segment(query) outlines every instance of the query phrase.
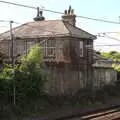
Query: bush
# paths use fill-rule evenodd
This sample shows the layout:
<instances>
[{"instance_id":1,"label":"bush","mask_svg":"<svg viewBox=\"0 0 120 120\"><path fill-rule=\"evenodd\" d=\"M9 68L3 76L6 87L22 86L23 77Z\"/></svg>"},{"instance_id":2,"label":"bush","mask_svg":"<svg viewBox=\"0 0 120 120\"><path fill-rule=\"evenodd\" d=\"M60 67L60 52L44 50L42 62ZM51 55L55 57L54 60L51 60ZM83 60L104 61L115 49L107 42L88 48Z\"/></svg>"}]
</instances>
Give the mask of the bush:
<instances>
[{"instance_id":1,"label":"bush","mask_svg":"<svg viewBox=\"0 0 120 120\"><path fill-rule=\"evenodd\" d=\"M13 85L15 85L16 91L16 105L17 105L19 109L23 109L25 104L29 102L33 102L36 99L41 97L44 92L44 85L48 78L48 75L44 72L42 62L42 58L41 49L39 45L35 45L30 51L27 56L23 57L20 64L19 65L15 65L15 67L14 72L11 65L5 65L3 69L0 74L0 93L1 101L4 101L4 104L12 104L13 102Z\"/></svg>"}]
</instances>

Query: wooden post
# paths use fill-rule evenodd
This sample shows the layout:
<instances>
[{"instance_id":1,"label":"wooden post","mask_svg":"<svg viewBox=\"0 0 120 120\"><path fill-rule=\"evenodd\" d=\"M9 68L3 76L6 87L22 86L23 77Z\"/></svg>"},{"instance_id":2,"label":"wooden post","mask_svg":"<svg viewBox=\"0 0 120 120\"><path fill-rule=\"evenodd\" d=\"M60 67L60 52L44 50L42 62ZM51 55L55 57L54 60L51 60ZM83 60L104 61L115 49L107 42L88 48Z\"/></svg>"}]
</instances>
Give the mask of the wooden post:
<instances>
[{"instance_id":1,"label":"wooden post","mask_svg":"<svg viewBox=\"0 0 120 120\"><path fill-rule=\"evenodd\" d=\"M15 66L15 62L14 49L14 40L13 36L12 27L13 21L10 21L10 33L11 47L11 59L13 72L13 81L14 79L13 86L13 104L16 105L16 87L15 83L14 74L15 70L14 72Z\"/></svg>"}]
</instances>

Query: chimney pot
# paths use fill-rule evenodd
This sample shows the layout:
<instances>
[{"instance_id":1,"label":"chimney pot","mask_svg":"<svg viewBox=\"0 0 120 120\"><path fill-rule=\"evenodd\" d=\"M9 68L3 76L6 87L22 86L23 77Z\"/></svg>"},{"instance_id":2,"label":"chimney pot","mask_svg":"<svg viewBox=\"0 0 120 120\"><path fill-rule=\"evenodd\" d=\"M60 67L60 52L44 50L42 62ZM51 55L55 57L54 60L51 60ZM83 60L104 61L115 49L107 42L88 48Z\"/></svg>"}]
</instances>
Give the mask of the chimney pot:
<instances>
[{"instance_id":1,"label":"chimney pot","mask_svg":"<svg viewBox=\"0 0 120 120\"><path fill-rule=\"evenodd\" d=\"M68 13L69 14L71 14L71 6L69 6Z\"/></svg>"},{"instance_id":2,"label":"chimney pot","mask_svg":"<svg viewBox=\"0 0 120 120\"><path fill-rule=\"evenodd\" d=\"M74 9L71 10L71 15L74 15Z\"/></svg>"},{"instance_id":3,"label":"chimney pot","mask_svg":"<svg viewBox=\"0 0 120 120\"><path fill-rule=\"evenodd\" d=\"M71 6L69 6L69 10L71 11Z\"/></svg>"},{"instance_id":4,"label":"chimney pot","mask_svg":"<svg viewBox=\"0 0 120 120\"><path fill-rule=\"evenodd\" d=\"M43 11L38 12L40 13L40 17L41 15L42 17Z\"/></svg>"},{"instance_id":5,"label":"chimney pot","mask_svg":"<svg viewBox=\"0 0 120 120\"><path fill-rule=\"evenodd\" d=\"M64 15L67 15L67 10L65 10L64 13Z\"/></svg>"}]
</instances>

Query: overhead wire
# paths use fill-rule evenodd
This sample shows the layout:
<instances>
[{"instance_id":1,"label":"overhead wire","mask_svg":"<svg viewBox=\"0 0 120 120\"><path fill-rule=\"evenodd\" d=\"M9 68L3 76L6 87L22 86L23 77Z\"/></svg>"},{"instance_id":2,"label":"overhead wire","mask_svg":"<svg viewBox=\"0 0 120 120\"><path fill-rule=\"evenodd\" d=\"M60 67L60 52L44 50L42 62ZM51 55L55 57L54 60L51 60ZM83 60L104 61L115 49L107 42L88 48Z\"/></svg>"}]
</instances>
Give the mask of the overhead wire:
<instances>
[{"instance_id":1,"label":"overhead wire","mask_svg":"<svg viewBox=\"0 0 120 120\"><path fill-rule=\"evenodd\" d=\"M100 32L102 33L98 33L98 37L102 37L107 38L118 41L119 43L120 41L120 39L113 37L110 36L105 33L120 33L118 32ZM103 47L108 46L110 47L115 46L113 47L117 46L120 46L120 44L103 44L105 43L101 44L97 45L98 44L94 45L95 47L100 46L105 46Z\"/></svg>"},{"instance_id":2,"label":"overhead wire","mask_svg":"<svg viewBox=\"0 0 120 120\"><path fill-rule=\"evenodd\" d=\"M7 22L7 23L11 21L7 20L0 20L0 22Z\"/></svg>"},{"instance_id":3,"label":"overhead wire","mask_svg":"<svg viewBox=\"0 0 120 120\"><path fill-rule=\"evenodd\" d=\"M101 19L97 19L83 16L77 16L75 17L80 17L81 18L93 20L101 22L104 22L116 24L120 24L120 22L110 21L105 20ZM4 1L0 0L1 3L11 4L14 5L28 8L37 9L37 7L30 6L16 3ZM43 8L41 9L40 7L41 10L55 13L64 14L64 13L56 11L44 9ZM101 37L105 37L106 36L107 37L111 39L113 39L119 41L120 41L119 39L105 35L105 36L99 36ZM48 31L50 30L40 29L42 30L50 32L56 33L56 31L50 31L52 30ZM118 32L103 32L104 34L109 33L120 33ZM0 21L1 22L9 22L11 21L1 20ZM15 22L13 23L20 24L22 23ZM32 26L28 25L32 28L35 26Z\"/></svg>"},{"instance_id":4,"label":"overhead wire","mask_svg":"<svg viewBox=\"0 0 120 120\"><path fill-rule=\"evenodd\" d=\"M54 36L55 37L57 35L58 36L58 35L61 35L61 36L67 36L70 33L62 34L60 32L57 32L52 30L48 30L43 28L39 28L39 30L47 31L47 32L51 32L52 33L50 36L52 37ZM35 26L29 25L27 23L24 23L24 24L18 22L15 22L13 21L13 23L20 24L22 26L25 25L35 30L36 28ZM13 34L15 29L16 29L21 26L17 26L17 27L13 28ZM0 36L4 38L4 33L1 33ZM43 37L46 36L47 37L46 35L41 36ZM24 37L29 37L29 36L24 36ZM9 30L7 32L9 32ZM14 34L14 36L16 35ZM17 37L17 36L16 36ZM49 36L48 37L49 37ZM19 38L20 38L20 37Z\"/></svg>"},{"instance_id":5,"label":"overhead wire","mask_svg":"<svg viewBox=\"0 0 120 120\"><path fill-rule=\"evenodd\" d=\"M97 44L93 46L120 46L120 44L110 44L98 45Z\"/></svg>"},{"instance_id":6,"label":"overhead wire","mask_svg":"<svg viewBox=\"0 0 120 120\"><path fill-rule=\"evenodd\" d=\"M116 38L106 35L106 33L120 33L118 32L103 32L103 35L102 33L103 36L99 35L99 37L108 37L108 38L116 40L120 42L120 40ZM58 32L51 30L44 29L42 28L38 28L41 30L49 32L52 32L55 37L55 33L58 35L62 35L65 36L69 34L64 35L66 34L62 34ZM32 29L36 29L36 27L31 25L29 25L26 23L22 24L24 23L21 23L14 21L12 22L18 24L22 25L26 25L32 28ZM0 21L6 22L10 22L11 21L1 20ZM13 28L16 29L17 27ZM0 35L1 37L2 35L3 34ZM26 37L28 36L23 36ZM19 27L21 26L17 26ZM8 31L9 31L9 30L8 29Z\"/></svg>"},{"instance_id":7,"label":"overhead wire","mask_svg":"<svg viewBox=\"0 0 120 120\"><path fill-rule=\"evenodd\" d=\"M120 22L111 21L107 20L94 18L83 16L77 15L76 17L87 19L96 21L101 22L109 23L116 24L120 24ZM14 5L28 8L37 9L37 7L30 6L16 3L4 1L0 0L1 3L10 4ZM54 13L61 14L65 14L62 12L56 11L42 8L39 9L41 10Z\"/></svg>"},{"instance_id":8,"label":"overhead wire","mask_svg":"<svg viewBox=\"0 0 120 120\"><path fill-rule=\"evenodd\" d=\"M30 6L16 3L4 1L0 0L1 4L2 3L10 4L18 6L23 7L34 9L38 10L37 9L37 7ZM64 13L56 11L46 9L40 8L40 10L51 12L53 13L64 14Z\"/></svg>"},{"instance_id":9,"label":"overhead wire","mask_svg":"<svg viewBox=\"0 0 120 120\"><path fill-rule=\"evenodd\" d=\"M120 33L120 31L116 31L114 32L100 32L96 34L109 34Z\"/></svg>"},{"instance_id":10,"label":"overhead wire","mask_svg":"<svg viewBox=\"0 0 120 120\"><path fill-rule=\"evenodd\" d=\"M36 7L34 7L26 5L15 3L6 1L0 0L1 3L10 4L23 7L29 8L36 9Z\"/></svg>"},{"instance_id":11,"label":"overhead wire","mask_svg":"<svg viewBox=\"0 0 120 120\"><path fill-rule=\"evenodd\" d=\"M103 35L98 35L98 37L107 37L107 38L115 40L120 42L120 39L113 37L109 36L106 34L101 34Z\"/></svg>"},{"instance_id":12,"label":"overhead wire","mask_svg":"<svg viewBox=\"0 0 120 120\"><path fill-rule=\"evenodd\" d=\"M9 28L9 26L7 26L1 25L3 26L0 25L1 28L5 27L3 28Z\"/></svg>"},{"instance_id":13,"label":"overhead wire","mask_svg":"<svg viewBox=\"0 0 120 120\"><path fill-rule=\"evenodd\" d=\"M116 40L120 42L120 40L116 38L106 35L106 33L120 33L118 32L102 32L97 34L100 34L97 36L101 37L105 37ZM58 32L50 30L42 29L44 28L38 28L41 30L49 32L52 32L54 36L56 36L55 33L57 33L57 35L61 35L65 36L69 34L64 35L66 34L61 34ZM20 22L13 21L13 23L14 23L22 25L26 25L32 28L32 29L36 29L35 26L29 25L26 23L22 24L24 23L18 23ZM0 21L3 22L9 22L11 21L1 20ZM104 36L99 35L102 34ZM1 37L2 35L3 34L0 35ZM28 37L26 36L25 36L23 37ZM17 28L16 26L15 29ZM18 27L20 27L19 25ZM9 30L8 29L8 31L9 31ZM16 35L16 37L17 37L17 36ZM43 37L44 37L44 36L43 35ZM3 36L3 38L4 38L4 37Z\"/></svg>"},{"instance_id":14,"label":"overhead wire","mask_svg":"<svg viewBox=\"0 0 120 120\"><path fill-rule=\"evenodd\" d=\"M120 22L111 21L102 19L94 18L83 16L79 16L77 15L76 17L87 19L96 21L101 22L109 23L116 24L120 24Z\"/></svg>"}]
</instances>

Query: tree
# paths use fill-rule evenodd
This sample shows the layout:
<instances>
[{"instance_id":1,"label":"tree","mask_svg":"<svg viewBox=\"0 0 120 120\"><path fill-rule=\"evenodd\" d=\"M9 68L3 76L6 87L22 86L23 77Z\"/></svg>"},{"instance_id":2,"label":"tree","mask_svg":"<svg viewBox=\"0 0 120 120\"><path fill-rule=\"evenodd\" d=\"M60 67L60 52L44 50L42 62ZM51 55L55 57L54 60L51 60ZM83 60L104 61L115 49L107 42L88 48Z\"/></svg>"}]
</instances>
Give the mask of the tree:
<instances>
[{"instance_id":1,"label":"tree","mask_svg":"<svg viewBox=\"0 0 120 120\"><path fill-rule=\"evenodd\" d=\"M26 100L26 96L28 98L34 99L35 97L39 97L44 91L44 85L47 79L47 73L46 75L43 69L43 59L42 50L39 44L38 44L34 46L30 49L30 50L27 56L25 56L21 59L21 63L17 70L16 69L15 79L17 87L18 91L17 90L19 98L25 98Z\"/></svg>"},{"instance_id":2,"label":"tree","mask_svg":"<svg viewBox=\"0 0 120 120\"><path fill-rule=\"evenodd\" d=\"M13 95L13 91L12 93L13 89L13 85L12 72L12 66L11 65L7 65L7 63L4 67L4 68L0 73L0 96L2 101L8 102L9 101L10 103Z\"/></svg>"},{"instance_id":3,"label":"tree","mask_svg":"<svg viewBox=\"0 0 120 120\"><path fill-rule=\"evenodd\" d=\"M33 46L29 51L28 55L23 57L21 60L21 64L20 67L21 71L25 71L23 72L31 70L31 67L33 69L42 68L43 63L43 59L42 50L39 44L37 44Z\"/></svg>"},{"instance_id":4,"label":"tree","mask_svg":"<svg viewBox=\"0 0 120 120\"><path fill-rule=\"evenodd\" d=\"M120 52L115 51L112 51L108 52L102 52L101 55L103 55L105 58L110 59L114 61L116 62L112 64L113 68L119 72L120 72L120 63L119 65L120 59Z\"/></svg>"},{"instance_id":5,"label":"tree","mask_svg":"<svg viewBox=\"0 0 120 120\"><path fill-rule=\"evenodd\" d=\"M120 62L120 53L116 51L112 51L108 52L102 52L101 55L102 55L106 58L114 60L112 61Z\"/></svg>"},{"instance_id":6,"label":"tree","mask_svg":"<svg viewBox=\"0 0 120 120\"><path fill-rule=\"evenodd\" d=\"M0 74L0 86L3 86L1 87L0 88L0 95L7 96L10 94L12 98L13 96L13 83L15 80L16 92L16 100L20 102L18 103L21 103L28 100L33 99L37 98L35 97L40 97L41 95L44 91L44 84L48 78L43 69L43 63L42 50L39 44L37 44L30 49L28 54L21 59L20 64L16 65L15 68L14 77L12 71L13 71L11 65L6 65ZM10 93L6 94L6 92L7 91Z\"/></svg>"}]
</instances>

